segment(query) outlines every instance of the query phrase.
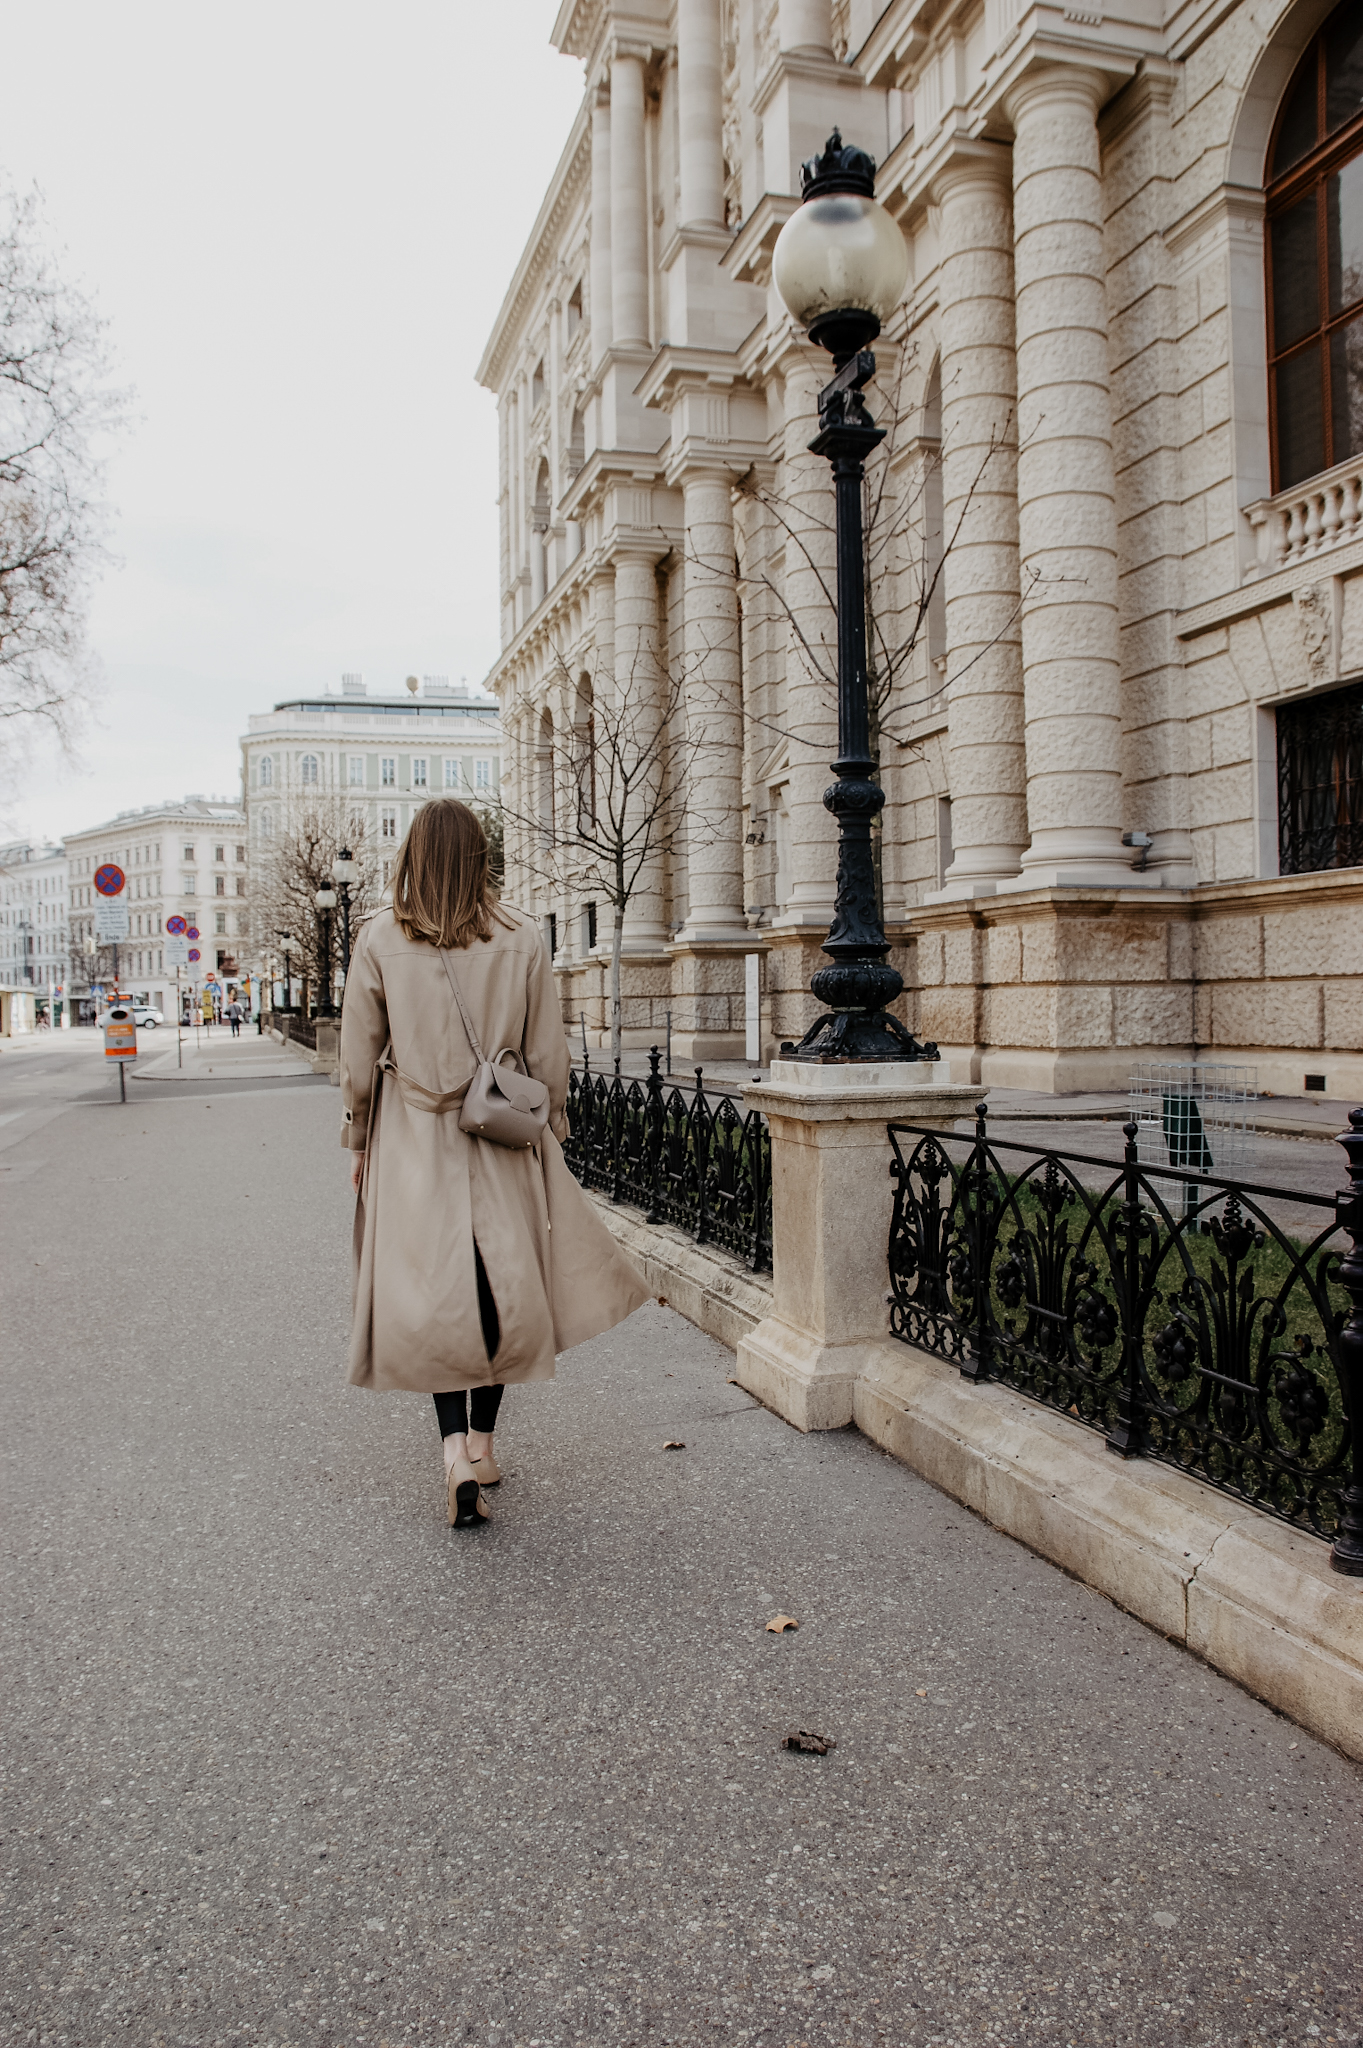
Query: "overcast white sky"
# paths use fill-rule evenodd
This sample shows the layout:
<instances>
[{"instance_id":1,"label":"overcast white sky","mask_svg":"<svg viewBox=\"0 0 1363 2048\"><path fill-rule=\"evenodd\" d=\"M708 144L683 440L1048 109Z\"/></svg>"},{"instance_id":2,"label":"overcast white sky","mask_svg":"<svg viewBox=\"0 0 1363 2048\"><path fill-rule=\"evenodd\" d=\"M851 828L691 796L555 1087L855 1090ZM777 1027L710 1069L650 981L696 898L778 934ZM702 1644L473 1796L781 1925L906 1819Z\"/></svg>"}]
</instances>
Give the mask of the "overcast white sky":
<instances>
[{"instance_id":1,"label":"overcast white sky","mask_svg":"<svg viewBox=\"0 0 1363 2048\"><path fill-rule=\"evenodd\" d=\"M108 317L121 380L136 386L135 424L109 470L119 557L96 598L92 639L104 665L104 701L76 768L43 753L0 818L0 835L61 835L135 804L238 788L237 738L248 716L288 691L338 687L341 670L362 669L372 690L418 672L480 680L497 652L495 408L472 374L582 96L582 67L548 47L555 0L368 0L239 0L230 8L180 0L64 0L62 5L7 11L0 169L22 188L37 182L63 266Z\"/></svg>"}]
</instances>

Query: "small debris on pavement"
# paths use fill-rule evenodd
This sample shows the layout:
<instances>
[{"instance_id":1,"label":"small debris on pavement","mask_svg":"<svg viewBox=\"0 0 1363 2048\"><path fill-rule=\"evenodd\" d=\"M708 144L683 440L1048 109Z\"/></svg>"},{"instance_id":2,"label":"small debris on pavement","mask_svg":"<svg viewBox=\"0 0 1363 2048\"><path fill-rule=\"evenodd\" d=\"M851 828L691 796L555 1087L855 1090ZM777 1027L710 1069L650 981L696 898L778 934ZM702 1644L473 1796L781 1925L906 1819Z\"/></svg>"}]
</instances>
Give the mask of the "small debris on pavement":
<instances>
[{"instance_id":1,"label":"small debris on pavement","mask_svg":"<svg viewBox=\"0 0 1363 2048\"><path fill-rule=\"evenodd\" d=\"M686 1446L684 1440L668 1440L663 1443L663 1448L669 1450L678 1449L684 1449Z\"/></svg>"},{"instance_id":2,"label":"small debris on pavement","mask_svg":"<svg viewBox=\"0 0 1363 2048\"><path fill-rule=\"evenodd\" d=\"M784 1614L778 1614L770 1619L765 1626L767 1632L781 1634L785 1632L798 1630L799 1623L797 1618Z\"/></svg>"},{"instance_id":3,"label":"small debris on pavement","mask_svg":"<svg viewBox=\"0 0 1363 2048\"><path fill-rule=\"evenodd\" d=\"M835 1740L805 1729L800 1729L789 1733L783 1738L780 1747L800 1753L821 1755L826 1754L837 1746Z\"/></svg>"},{"instance_id":4,"label":"small debris on pavement","mask_svg":"<svg viewBox=\"0 0 1363 2048\"><path fill-rule=\"evenodd\" d=\"M917 1689L916 1696L920 1698L926 1698L926 1689Z\"/></svg>"}]
</instances>

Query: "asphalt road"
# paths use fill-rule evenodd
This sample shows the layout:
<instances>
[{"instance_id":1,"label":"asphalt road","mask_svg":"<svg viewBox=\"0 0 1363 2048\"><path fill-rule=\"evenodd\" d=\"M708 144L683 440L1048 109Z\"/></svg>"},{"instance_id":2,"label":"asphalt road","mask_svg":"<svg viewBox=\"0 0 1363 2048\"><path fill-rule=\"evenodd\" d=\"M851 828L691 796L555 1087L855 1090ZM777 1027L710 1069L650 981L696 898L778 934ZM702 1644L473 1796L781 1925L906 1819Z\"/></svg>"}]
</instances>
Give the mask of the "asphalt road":
<instances>
[{"instance_id":1,"label":"asphalt road","mask_svg":"<svg viewBox=\"0 0 1363 2048\"><path fill-rule=\"evenodd\" d=\"M564 1360L556 1383L509 1393L498 1441L509 1474L486 1529L449 1531L430 1404L344 1387L348 1206L335 1091L309 1077L135 1085L124 1109L87 1038L0 1057L0 1200L4 1210L4 1953L0 2042L277 2047L750 2043L775 2048L1358 2042L1363 1772L901 1469L853 1432L802 1439L728 1384L729 1354L658 1307ZM778 1745L797 1726L835 1738L827 1756L796 1756ZM778 1611L799 1617L797 1634L765 1632Z\"/></svg>"}]
</instances>

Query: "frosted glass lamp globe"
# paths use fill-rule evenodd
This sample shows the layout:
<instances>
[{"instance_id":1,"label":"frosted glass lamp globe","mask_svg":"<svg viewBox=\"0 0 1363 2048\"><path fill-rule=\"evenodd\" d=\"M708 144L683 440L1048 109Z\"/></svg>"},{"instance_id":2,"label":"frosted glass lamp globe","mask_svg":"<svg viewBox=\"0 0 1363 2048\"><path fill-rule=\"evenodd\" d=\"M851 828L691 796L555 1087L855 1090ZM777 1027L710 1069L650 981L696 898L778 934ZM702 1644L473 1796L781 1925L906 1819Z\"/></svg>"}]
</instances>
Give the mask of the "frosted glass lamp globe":
<instances>
[{"instance_id":1,"label":"frosted glass lamp globe","mask_svg":"<svg viewBox=\"0 0 1363 2048\"><path fill-rule=\"evenodd\" d=\"M785 222L773 252L773 278L784 303L800 326L810 329L827 314L857 311L873 316L877 327L890 315L900 300L908 275L908 251L899 227L877 200L850 192L836 192L808 199Z\"/></svg>"}]
</instances>

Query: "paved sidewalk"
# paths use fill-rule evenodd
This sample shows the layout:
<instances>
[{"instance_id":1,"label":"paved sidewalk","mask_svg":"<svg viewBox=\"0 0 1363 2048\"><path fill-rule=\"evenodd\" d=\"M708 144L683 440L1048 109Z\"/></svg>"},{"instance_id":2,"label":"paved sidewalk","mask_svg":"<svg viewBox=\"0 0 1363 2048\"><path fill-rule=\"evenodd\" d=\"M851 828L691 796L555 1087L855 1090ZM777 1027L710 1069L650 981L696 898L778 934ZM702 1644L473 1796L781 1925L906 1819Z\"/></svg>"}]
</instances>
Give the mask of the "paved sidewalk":
<instances>
[{"instance_id":1,"label":"paved sidewalk","mask_svg":"<svg viewBox=\"0 0 1363 2048\"><path fill-rule=\"evenodd\" d=\"M290 1077L312 1072L309 1058L301 1048L277 1040L245 1026L235 1040L226 1026L215 1026L210 1031L186 1029L177 1048L173 1029L168 1030L169 1045L160 1045L161 1032L152 1046L139 1039L139 1056L135 1069L138 1078L200 1080L212 1076L246 1079Z\"/></svg>"},{"instance_id":2,"label":"paved sidewalk","mask_svg":"<svg viewBox=\"0 0 1363 2048\"><path fill-rule=\"evenodd\" d=\"M1 1180L5 1349L4 1942L0 2042L148 2048L413 2048L428 2043L904 2048L1357 2043L1362 1962L1363 1773L848 1433L802 1439L728 1383L729 1354L656 1306L565 1360L554 1385L510 1392L500 1439L509 1473L485 1530L446 1529L430 1404L344 1388L348 1213L335 1092L311 1078L253 1086L152 1084L130 1104L74 1086L5 1151L23 1183ZM822 1758L778 1747L796 1726L837 1739ZM799 1617L798 1634L765 1632L779 1611Z\"/></svg>"}]
</instances>

